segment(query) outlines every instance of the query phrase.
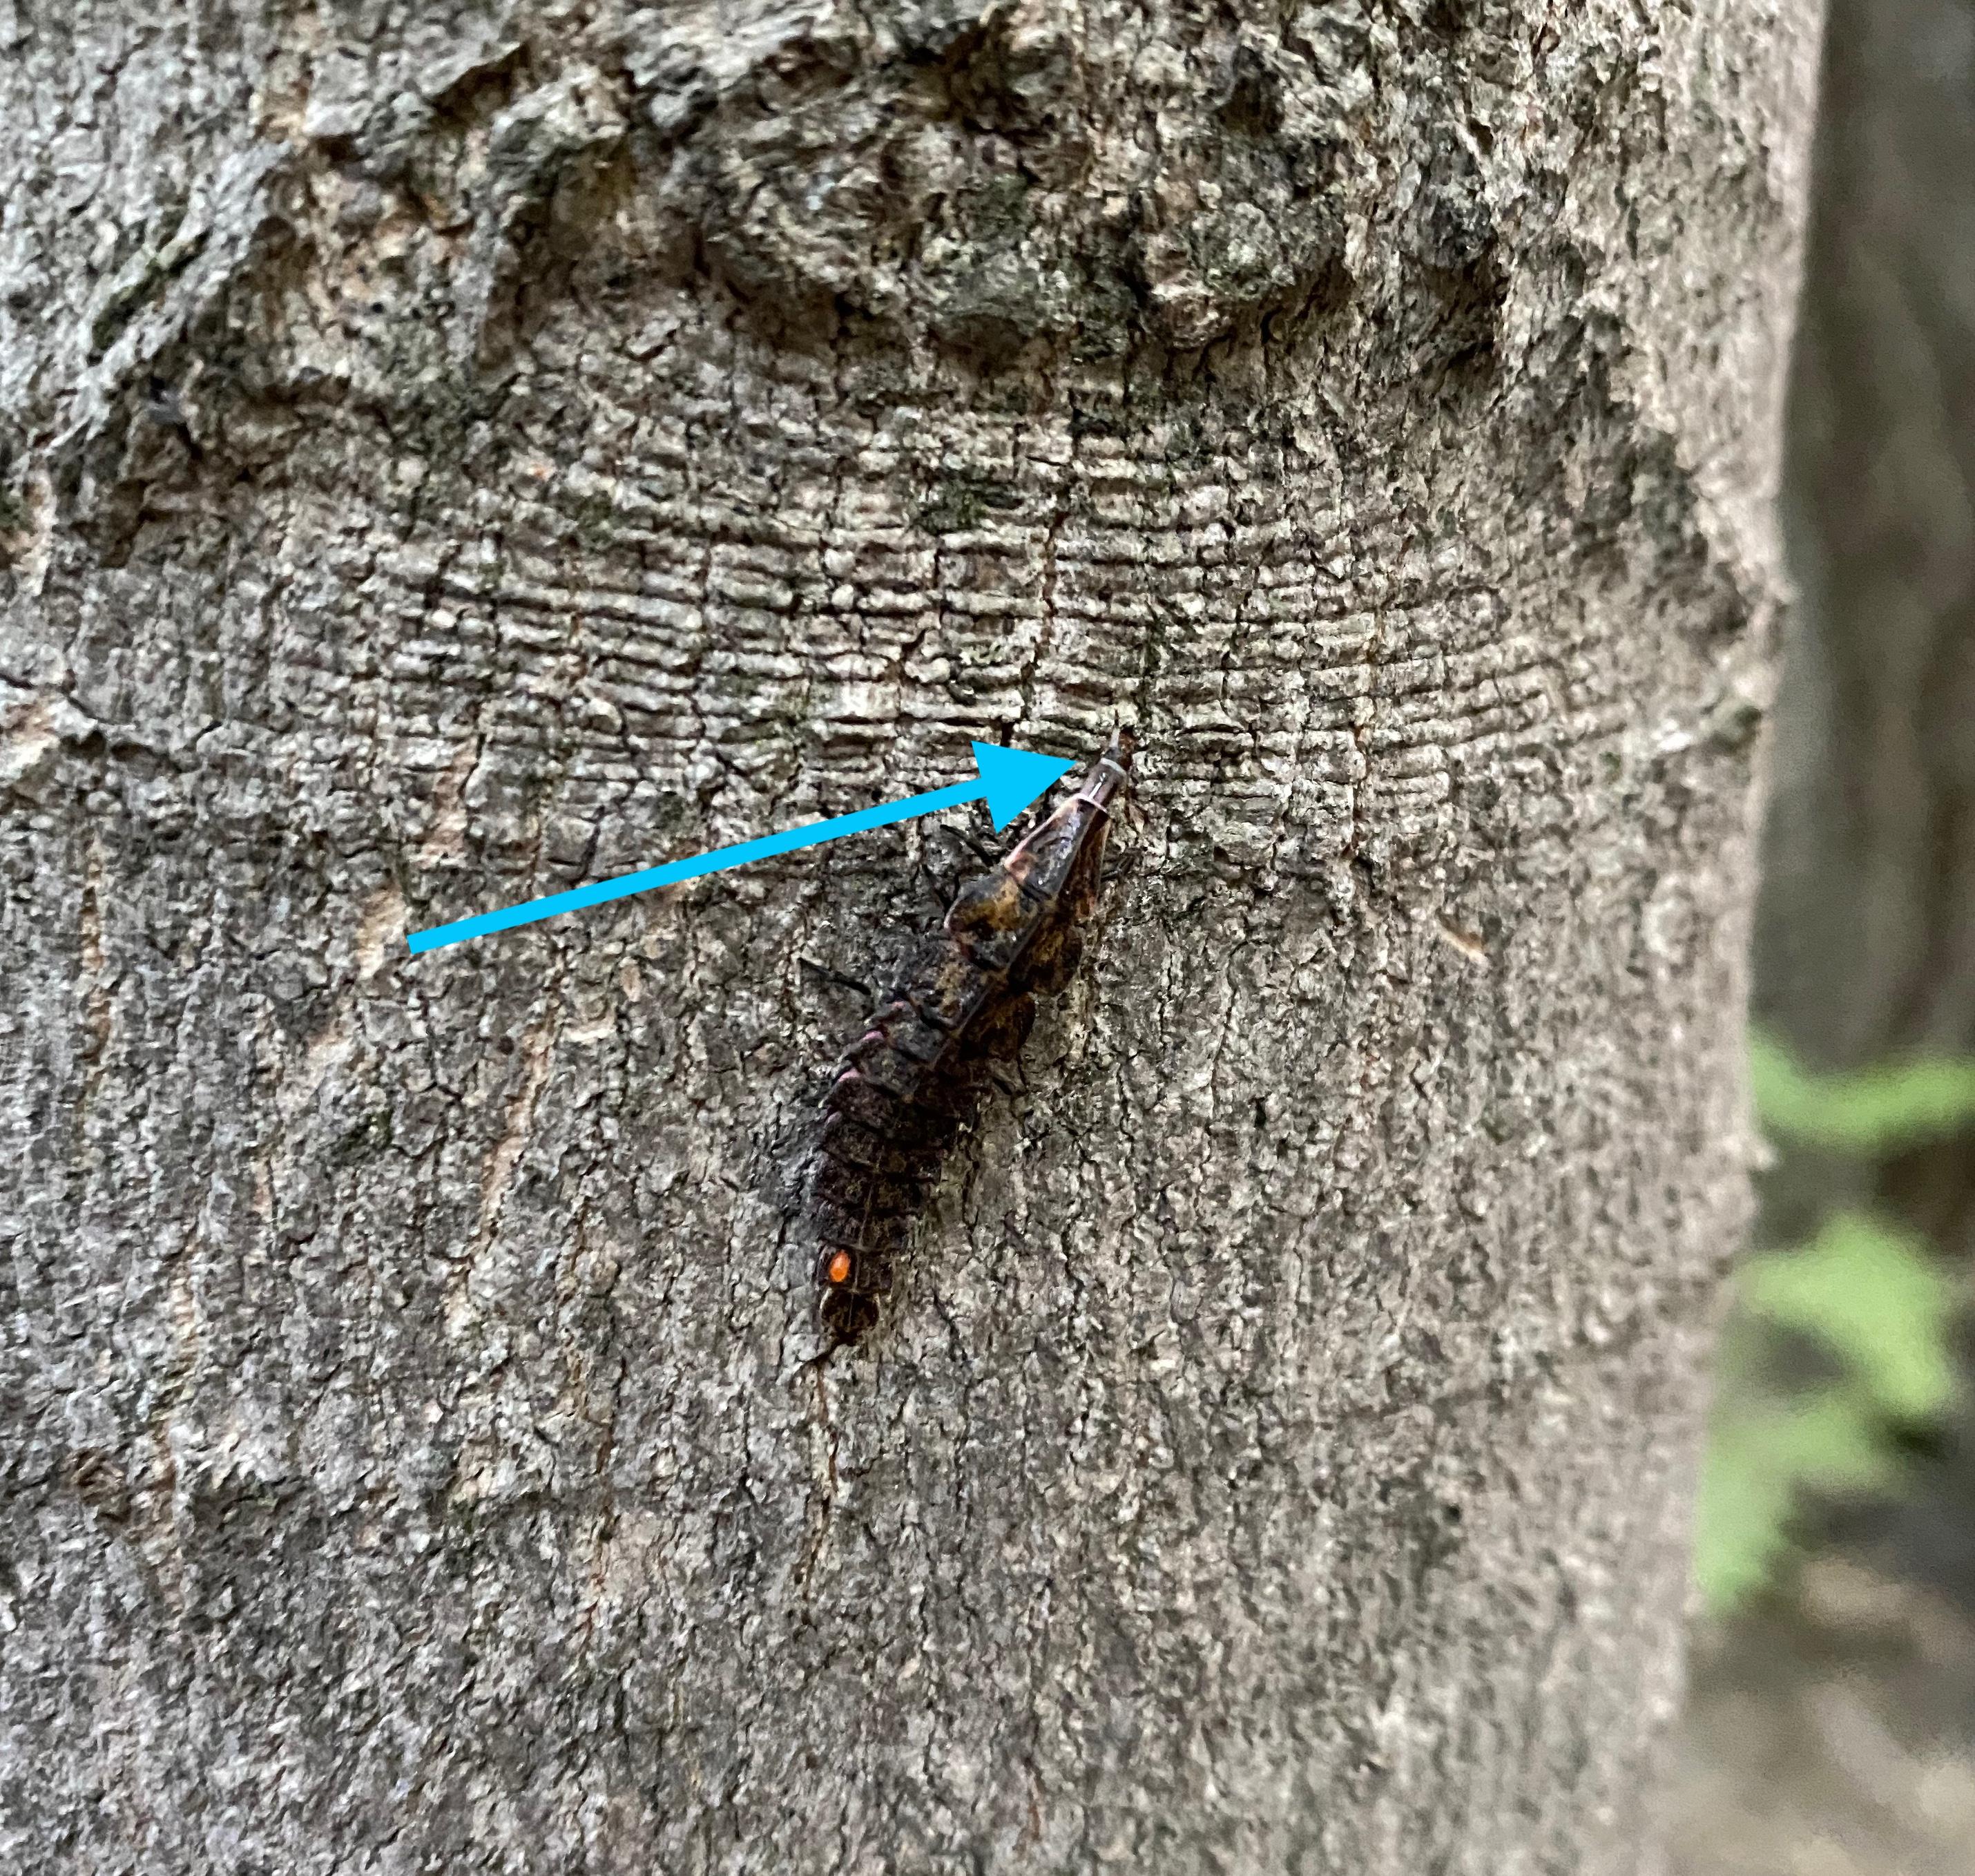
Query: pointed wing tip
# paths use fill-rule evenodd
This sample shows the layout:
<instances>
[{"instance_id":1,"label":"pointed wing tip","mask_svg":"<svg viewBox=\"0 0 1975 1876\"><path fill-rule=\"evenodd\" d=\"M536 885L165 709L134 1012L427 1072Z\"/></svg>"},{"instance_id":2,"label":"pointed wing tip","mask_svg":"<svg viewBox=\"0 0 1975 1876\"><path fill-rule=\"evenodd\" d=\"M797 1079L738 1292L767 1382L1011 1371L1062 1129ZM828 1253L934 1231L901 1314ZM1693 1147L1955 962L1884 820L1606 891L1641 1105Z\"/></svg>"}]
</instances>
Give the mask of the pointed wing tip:
<instances>
[{"instance_id":1,"label":"pointed wing tip","mask_svg":"<svg viewBox=\"0 0 1975 1876\"><path fill-rule=\"evenodd\" d=\"M971 745L994 829L1000 831L1075 765L1073 762L1023 749L1007 748L975 741Z\"/></svg>"}]
</instances>

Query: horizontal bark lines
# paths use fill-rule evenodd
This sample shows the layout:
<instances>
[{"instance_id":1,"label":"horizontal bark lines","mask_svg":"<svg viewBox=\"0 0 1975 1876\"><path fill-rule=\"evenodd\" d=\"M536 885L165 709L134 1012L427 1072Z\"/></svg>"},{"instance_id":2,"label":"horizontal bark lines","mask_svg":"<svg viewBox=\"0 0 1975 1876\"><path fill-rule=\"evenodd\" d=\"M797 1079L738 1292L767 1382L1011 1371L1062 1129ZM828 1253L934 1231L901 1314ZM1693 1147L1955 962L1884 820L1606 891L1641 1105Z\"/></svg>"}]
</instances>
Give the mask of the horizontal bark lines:
<instances>
[{"instance_id":1,"label":"horizontal bark lines","mask_svg":"<svg viewBox=\"0 0 1975 1876\"><path fill-rule=\"evenodd\" d=\"M315 8L132 10L103 0L2 58L0 767L0 1240L5 1406L0 1861L85 1870L523 1868L1625 1870L1674 1676L1700 1325L1745 1200L1736 1046L1751 771L1775 601L1765 504L1795 220L1809 10L1736 5L1162 8L514 6L485 28L339 30ZM1039 1005L1019 1078L922 1196L882 1332L817 1363L812 1187L828 1064L862 1015L826 973L896 982L928 914L924 831L888 831L413 961L380 938L950 779L965 739L1092 749L1121 721L1141 735L1142 861L1105 910L1104 959ZM895 1009L858 1065L893 1079L872 1151L914 1072Z\"/></svg>"}]
</instances>

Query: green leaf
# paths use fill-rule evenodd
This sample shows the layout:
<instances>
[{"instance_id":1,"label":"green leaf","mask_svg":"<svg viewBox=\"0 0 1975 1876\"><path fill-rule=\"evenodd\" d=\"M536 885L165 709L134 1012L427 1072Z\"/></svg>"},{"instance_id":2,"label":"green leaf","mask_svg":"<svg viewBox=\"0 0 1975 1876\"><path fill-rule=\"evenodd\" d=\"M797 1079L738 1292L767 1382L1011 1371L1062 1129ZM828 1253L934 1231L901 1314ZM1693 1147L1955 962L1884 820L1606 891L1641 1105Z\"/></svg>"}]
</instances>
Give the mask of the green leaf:
<instances>
[{"instance_id":1,"label":"green leaf","mask_svg":"<svg viewBox=\"0 0 1975 1876\"><path fill-rule=\"evenodd\" d=\"M1958 1386L1949 1338L1958 1299L1957 1289L1936 1266L1921 1241L1882 1222L1849 1211L1833 1216L1807 1247L1758 1256L1743 1265L1737 1286L1744 1305L1758 1318L1816 1338L1836 1353L1881 1417L1915 1422L1937 1417L1952 1403Z\"/></svg>"},{"instance_id":2,"label":"green leaf","mask_svg":"<svg viewBox=\"0 0 1975 1876\"><path fill-rule=\"evenodd\" d=\"M1953 1137L1975 1126L1975 1061L1927 1058L1845 1074L1819 1075L1806 1071L1776 1040L1757 1031L1750 1038L1752 1084L1758 1114L1765 1130L1783 1140L1853 1154L1877 1155Z\"/></svg>"},{"instance_id":3,"label":"green leaf","mask_svg":"<svg viewBox=\"0 0 1975 1876\"><path fill-rule=\"evenodd\" d=\"M1697 1509L1695 1567L1699 1587L1713 1609L1727 1611L1768 1581L1792 1543L1792 1516L1809 1493L1855 1494L1885 1490L1902 1470L1891 1427L1935 1420L1953 1404L1960 1386L1950 1335L1963 1295L1917 1236L1861 1213L1833 1215L1807 1246L1752 1258L1737 1273L1737 1305L1724 1326L1717 1361L1717 1391ZM1774 1040L1752 1037L1752 1079L1762 1122L1774 1136L1816 1149L1871 1157L1975 1127L1975 1061L1927 1061L1837 1076L1808 1073ZM1829 1353L1837 1377L1803 1391L1786 1392L1770 1362L1779 1332L1810 1338Z\"/></svg>"},{"instance_id":4,"label":"green leaf","mask_svg":"<svg viewBox=\"0 0 1975 1876\"><path fill-rule=\"evenodd\" d=\"M1790 1516L1802 1491L1861 1492L1886 1484L1897 1473L1897 1463L1856 1399L1839 1387L1786 1403L1727 1402L1715 1417L1706 1450L1696 1513L1695 1569L1697 1582L1709 1608L1722 1614L1741 1602L1767 1581L1789 1542Z\"/></svg>"}]
</instances>

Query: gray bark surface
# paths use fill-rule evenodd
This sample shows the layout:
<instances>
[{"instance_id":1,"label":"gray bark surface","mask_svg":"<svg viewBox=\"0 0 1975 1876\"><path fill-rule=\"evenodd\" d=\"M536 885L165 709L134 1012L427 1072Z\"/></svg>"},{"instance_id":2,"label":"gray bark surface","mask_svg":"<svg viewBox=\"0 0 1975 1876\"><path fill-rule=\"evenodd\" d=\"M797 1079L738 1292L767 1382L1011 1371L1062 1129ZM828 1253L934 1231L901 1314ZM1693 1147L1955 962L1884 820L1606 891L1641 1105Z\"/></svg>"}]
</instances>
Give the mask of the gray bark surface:
<instances>
[{"instance_id":1,"label":"gray bark surface","mask_svg":"<svg viewBox=\"0 0 1975 1876\"><path fill-rule=\"evenodd\" d=\"M1687 1499L1713 1290L1746 1212L1739 1057L1752 785L1779 591L1770 506L1817 21L1806 1L1254 5L807 3L436 8L103 3L0 15L0 406L5 412L5 1487L0 1562L0 1861L27 1871L1622 1871L1636 1867L1678 1681ZM951 1161L885 1325L854 1353L814 1361L800 1185L814 1105L861 1000L800 960L868 980L933 919L950 845L922 824L412 961L413 928L961 777L969 736L1086 755L1121 717L1139 733L1142 820L1092 956Z\"/></svg>"}]
</instances>

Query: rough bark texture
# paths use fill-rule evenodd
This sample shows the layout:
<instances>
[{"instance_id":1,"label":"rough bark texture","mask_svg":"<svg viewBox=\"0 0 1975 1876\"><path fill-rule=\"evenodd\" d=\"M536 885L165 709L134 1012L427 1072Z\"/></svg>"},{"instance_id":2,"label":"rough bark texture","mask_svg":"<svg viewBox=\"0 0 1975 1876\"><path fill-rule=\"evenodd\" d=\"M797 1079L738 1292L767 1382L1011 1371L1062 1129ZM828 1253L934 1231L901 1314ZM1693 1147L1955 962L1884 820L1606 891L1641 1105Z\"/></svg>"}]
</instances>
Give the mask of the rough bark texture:
<instances>
[{"instance_id":1,"label":"rough bark texture","mask_svg":"<svg viewBox=\"0 0 1975 1876\"><path fill-rule=\"evenodd\" d=\"M1774 444L1816 23L1809 0L1063 6L981 0L436 9L123 2L5 15L0 378L7 415L5 1229L8 1335L0 1857L24 1870L1618 1871L1634 1868L1677 1679L1686 1496L1711 1291L1745 1210L1738 1051L1751 769L1774 629ZM859 999L799 960L869 978L935 917L941 836L898 831L412 962L404 930L958 776L971 735L1089 755L1118 717L1136 726L1145 827L1086 965L954 1158L881 1329L817 1365L799 1190L816 1100Z\"/></svg>"},{"instance_id":2,"label":"rough bark texture","mask_svg":"<svg viewBox=\"0 0 1975 1876\"><path fill-rule=\"evenodd\" d=\"M1834 0L1801 338L1792 388L1785 502L1793 567L1802 594L1779 709L1778 759L1759 933L1756 998L1763 1015L1816 1062L1848 1067L1914 1052L1975 1053L1975 8L1965 0ZM1944 1245L1975 1257L1975 1155L1958 1142L1854 1173ZM1816 1200L1840 1170L1822 1167L1809 1193L1782 1192Z\"/></svg>"}]
</instances>

